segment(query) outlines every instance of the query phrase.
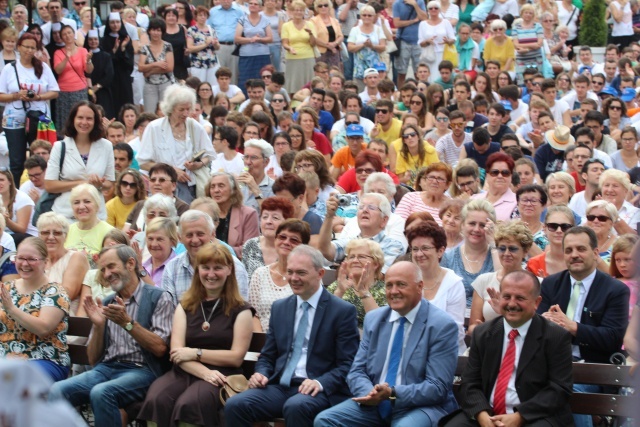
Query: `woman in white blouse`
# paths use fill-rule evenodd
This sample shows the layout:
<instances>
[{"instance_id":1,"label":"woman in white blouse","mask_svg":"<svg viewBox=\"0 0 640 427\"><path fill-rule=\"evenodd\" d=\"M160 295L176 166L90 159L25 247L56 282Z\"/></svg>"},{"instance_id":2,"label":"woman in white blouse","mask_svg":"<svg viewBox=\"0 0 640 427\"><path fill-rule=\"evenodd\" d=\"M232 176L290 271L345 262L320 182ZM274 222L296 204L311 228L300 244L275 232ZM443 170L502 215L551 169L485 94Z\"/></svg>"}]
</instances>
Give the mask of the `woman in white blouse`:
<instances>
[{"instance_id":1,"label":"woman in white blouse","mask_svg":"<svg viewBox=\"0 0 640 427\"><path fill-rule=\"evenodd\" d=\"M432 61L426 61L431 71L430 78L430 82L434 82L440 78L438 66L442 60L445 44L452 45L455 43L455 34L450 21L442 17L440 1L430 1L427 6L428 12L428 19L420 22L418 32L418 43L424 49L429 49L433 48L435 54L433 56Z\"/></svg>"}]
</instances>

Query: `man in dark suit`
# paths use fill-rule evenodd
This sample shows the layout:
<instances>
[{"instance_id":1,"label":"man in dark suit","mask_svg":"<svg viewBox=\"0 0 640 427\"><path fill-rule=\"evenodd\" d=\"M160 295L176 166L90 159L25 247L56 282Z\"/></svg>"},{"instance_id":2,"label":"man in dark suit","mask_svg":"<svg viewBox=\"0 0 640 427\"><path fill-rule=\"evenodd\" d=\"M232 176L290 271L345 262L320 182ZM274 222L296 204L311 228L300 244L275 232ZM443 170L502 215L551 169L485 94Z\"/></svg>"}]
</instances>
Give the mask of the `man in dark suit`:
<instances>
[{"instance_id":1,"label":"man in dark suit","mask_svg":"<svg viewBox=\"0 0 640 427\"><path fill-rule=\"evenodd\" d=\"M566 329L572 336L572 352L574 360L583 360L594 363L610 363L610 358L613 353L620 351L628 322L629 288L621 282L596 269L599 253L596 234L592 229L585 227L574 227L565 234L563 242L564 259L568 270L547 277L542 283L542 301L536 311L542 316ZM577 427L592 426L591 417L587 415L575 415L574 420ZM577 392L601 392L600 386L576 384L573 390Z\"/></svg>"},{"instance_id":2,"label":"man in dark suit","mask_svg":"<svg viewBox=\"0 0 640 427\"><path fill-rule=\"evenodd\" d=\"M319 412L348 398L349 394L345 381L358 347L359 335L355 306L329 293L322 288L323 256L319 251L306 245L300 245L289 254L286 274L294 295L277 301L273 303L266 341L249 382L250 389L229 399L225 408L226 425L235 427L244 426L251 427L253 422L264 421L284 416L287 426L312 426L314 418Z\"/></svg>"},{"instance_id":3,"label":"man in dark suit","mask_svg":"<svg viewBox=\"0 0 640 427\"><path fill-rule=\"evenodd\" d=\"M335 427L342 426L361 427L388 426L390 421L394 427L433 427L442 416L456 408L452 387L458 352L456 323L448 314L423 299L422 294L423 283L420 269L414 264L404 261L390 266L385 278L386 294L389 305L370 312L365 316L363 339L347 379L350 390L355 397L323 412L316 417L314 427Z\"/></svg>"},{"instance_id":4,"label":"man in dark suit","mask_svg":"<svg viewBox=\"0 0 640 427\"><path fill-rule=\"evenodd\" d=\"M473 333L468 363L463 374L461 387L462 409L442 420L440 425L455 427L477 426L486 427L509 426L552 426L563 427L573 425L569 403L572 387L571 334L535 313L541 301L540 284L536 276L527 271L516 271L506 274L500 285L500 305L502 316L492 321L477 326Z\"/></svg>"}]
</instances>

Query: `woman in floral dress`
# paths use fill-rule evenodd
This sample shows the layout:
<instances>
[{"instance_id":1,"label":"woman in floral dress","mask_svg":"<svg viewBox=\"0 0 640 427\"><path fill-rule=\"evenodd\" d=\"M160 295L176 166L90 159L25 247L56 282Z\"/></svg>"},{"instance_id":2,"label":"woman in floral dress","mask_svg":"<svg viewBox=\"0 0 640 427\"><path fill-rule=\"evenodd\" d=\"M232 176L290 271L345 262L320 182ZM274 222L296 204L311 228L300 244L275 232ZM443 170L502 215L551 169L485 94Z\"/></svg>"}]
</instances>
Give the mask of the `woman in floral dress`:
<instances>
[{"instance_id":1,"label":"woman in floral dress","mask_svg":"<svg viewBox=\"0 0 640 427\"><path fill-rule=\"evenodd\" d=\"M207 82L213 85L217 85L217 80L214 74L220 66L215 51L220 48L216 32L206 23L209 16L209 11L203 6L196 7L196 24L187 30L187 48L190 54L191 69L190 67L191 76L199 78L201 82Z\"/></svg>"}]
</instances>

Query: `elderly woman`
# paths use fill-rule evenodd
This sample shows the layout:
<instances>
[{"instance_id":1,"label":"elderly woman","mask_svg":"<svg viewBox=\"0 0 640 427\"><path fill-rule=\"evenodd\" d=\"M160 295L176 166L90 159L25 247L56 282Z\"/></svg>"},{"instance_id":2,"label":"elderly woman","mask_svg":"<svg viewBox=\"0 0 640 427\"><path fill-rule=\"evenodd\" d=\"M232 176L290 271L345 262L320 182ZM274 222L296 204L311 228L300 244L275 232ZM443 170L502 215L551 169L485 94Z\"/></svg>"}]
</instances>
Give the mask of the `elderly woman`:
<instances>
[{"instance_id":1,"label":"elderly woman","mask_svg":"<svg viewBox=\"0 0 640 427\"><path fill-rule=\"evenodd\" d=\"M249 286L249 295L248 302L256 309L263 331L267 332L269 328L269 321L273 302L280 299L285 298L293 294L286 275L288 254L297 246L301 244L308 244L310 239L310 231L308 223L292 218L284 221L278 226L275 235L275 247L277 255L277 260L270 264L257 268L252 275Z\"/></svg>"},{"instance_id":2,"label":"elderly woman","mask_svg":"<svg viewBox=\"0 0 640 427\"><path fill-rule=\"evenodd\" d=\"M84 47L78 47L75 42L75 32L72 27L65 25L61 28L60 36L64 44L63 48L56 50L53 59L54 69L57 75L58 84L60 88L60 92L56 104L54 121L57 129L62 130L65 122L70 112L75 104L80 101L87 100L87 80L84 73L91 74L94 67L91 60L92 54L88 52Z\"/></svg>"},{"instance_id":3,"label":"elderly woman","mask_svg":"<svg viewBox=\"0 0 640 427\"><path fill-rule=\"evenodd\" d=\"M82 282L90 267L86 255L80 252L65 249L65 241L69 232L69 223L62 215L52 212L48 212L39 217L37 224L39 236L44 242L47 248L48 256L45 264L46 274L50 281L61 284L64 288L70 300L70 309L69 314L73 316L77 313L80 301L80 297L82 290Z\"/></svg>"},{"instance_id":4,"label":"elderly woman","mask_svg":"<svg viewBox=\"0 0 640 427\"><path fill-rule=\"evenodd\" d=\"M193 77L199 78L201 82L216 83L217 81L215 74L220 65L215 51L219 49L220 45L217 34L207 23L210 14L209 9L203 6L197 6L195 12L196 24L187 30L187 49L190 54L190 59L191 65L190 72ZM213 95L210 91L209 95Z\"/></svg>"},{"instance_id":5,"label":"elderly woman","mask_svg":"<svg viewBox=\"0 0 640 427\"><path fill-rule=\"evenodd\" d=\"M216 155L211 140L202 126L195 120L188 116L195 103L196 99L195 91L185 86L173 85L166 90L160 107L165 117L155 120L148 125L143 135L137 158L141 168L148 171L155 163L165 163L173 166L178 175L177 197L189 204L196 196L196 175L199 169L205 168ZM204 192L205 188L198 188L198 191Z\"/></svg>"},{"instance_id":6,"label":"elderly woman","mask_svg":"<svg viewBox=\"0 0 640 427\"><path fill-rule=\"evenodd\" d=\"M481 274L472 284L474 290L469 323L468 333L471 334L474 328L479 324L490 321L500 316L499 292L501 279L510 272L522 270L523 261L527 253L533 244L533 236L527 225L520 221L514 221L500 224L496 227L495 240L501 268L493 272Z\"/></svg>"},{"instance_id":7,"label":"elderly woman","mask_svg":"<svg viewBox=\"0 0 640 427\"><path fill-rule=\"evenodd\" d=\"M239 67L238 86L246 92L245 82L250 79L257 79L261 78L260 73L261 68L271 63L269 44L273 41L271 25L269 19L261 14L262 0L249 0L248 7L249 13L243 16L236 25L234 42L240 46L239 53Z\"/></svg>"},{"instance_id":8,"label":"elderly woman","mask_svg":"<svg viewBox=\"0 0 640 427\"><path fill-rule=\"evenodd\" d=\"M278 260L278 255L275 244L276 232L277 228L286 220L294 217L294 206L288 199L281 197L269 197L263 201L261 206L260 221L260 227L261 235L248 240L244 244L242 250L242 261L246 269L250 280L254 272L260 267L274 263Z\"/></svg>"},{"instance_id":9,"label":"elderly woman","mask_svg":"<svg viewBox=\"0 0 640 427\"><path fill-rule=\"evenodd\" d=\"M345 247L345 260L340 267L337 280L327 287L328 291L338 297L354 305L357 311L359 328L362 328L365 314L379 307L387 305L384 283L381 272L384 262L384 255L378 243L367 239L353 239Z\"/></svg>"},{"instance_id":10,"label":"elderly woman","mask_svg":"<svg viewBox=\"0 0 640 427\"><path fill-rule=\"evenodd\" d=\"M431 72L429 79L431 83L440 79L440 75L438 66L442 60L445 47L445 45L453 46L455 42L455 33L451 22L441 11L441 3L437 1L429 1L427 5L428 15L428 19L420 22L418 29L418 44L424 49L430 50L433 54L426 63L429 67Z\"/></svg>"},{"instance_id":11,"label":"elderly woman","mask_svg":"<svg viewBox=\"0 0 640 427\"><path fill-rule=\"evenodd\" d=\"M485 63L491 60L498 61L500 64L500 70L507 71L514 74L515 68L515 45L511 38L506 35L507 25L503 20L498 19L491 22L491 31L493 35L486 40L484 50L483 56Z\"/></svg>"},{"instance_id":12,"label":"elderly woman","mask_svg":"<svg viewBox=\"0 0 640 427\"><path fill-rule=\"evenodd\" d=\"M630 233L637 233L637 226L640 221L640 210L627 201L626 197L629 190L633 190L637 192L640 188L636 185L631 185L629 175L622 171L614 169L608 169L601 174L599 180L602 195L602 199L612 203L615 207L618 213L619 221L614 221L613 226L618 235Z\"/></svg>"},{"instance_id":13,"label":"elderly woman","mask_svg":"<svg viewBox=\"0 0 640 427\"><path fill-rule=\"evenodd\" d=\"M598 240L598 248L600 253L600 257L608 264L610 264L611 250L617 236L613 232L613 226L618 220L618 212L613 204L604 200L596 200L588 204L586 211L586 226L594 230Z\"/></svg>"},{"instance_id":14,"label":"elderly woman","mask_svg":"<svg viewBox=\"0 0 640 427\"><path fill-rule=\"evenodd\" d=\"M242 249L244 242L259 235L258 220L258 215L256 210L250 207L243 205L243 196L239 184L234 176L225 172L217 172L212 175L207 195L215 200L220 210L220 222L216 229L216 238L230 245L238 258L242 258Z\"/></svg>"},{"instance_id":15,"label":"elderly woman","mask_svg":"<svg viewBox=\"0 0 640 427\"><path fill-rule=\"evenodd\" d=\"M178 212L173 197L160 193L156 193L145 200L138 203L127 219L123 231L129 235L134 235L138 232L145 230L148 222L157 217L165 217L177 220L178 216ZM189 205L186 205L186 211Z\"/></svg>"},{"instance_id":16,"label":"elderly woman","mask_svg":"<svg viewBox=\"0 0 640 427\"><path fill-rule=\"evenodd\" d=\"M45 272L46 261L48 256L46 245L40 238L29 237L17 248L16 263L21 278L0 284L0 298L2 305L0 312L0 328L3 332L0 336L0 352L6 357L32 361L48 374L53 381L65 380L69 374L70 360L66 338L69 312L69 299L62 286L50 281Z\"/></svg>"},{"instance_id":17,"label":"elderly woman","mask_svg":"<svg viewBox=\"0 0 640 427\"><path fill-rule=\"evenodd\" d=\"M251 341L254 310L244 301L239 293L232 254L223 245L209 244L199 249L195 262L195 269L191 286L184 295L174 314L171 336L170 358L173 363L173 369L156 380L149 389L138 418L154 422L154 425L165 426L183 424L213 426L221 425L218 415L221 405L219 395L228 375L242 374L241 366Z\"/></svg>"},{"instance_id":18,"label":"elderly woman","mask_svg":"<svg viewBox=\"0 0 640 427\"><path fill-rule=\"evenodd\" d=\"M515 59L517 76L520 81L523 79L523 71L528 68L542 69L543 57L543 53L542 49L543 43L543 28L536 20L534 6L530 4L526 4L520 7L520 17L523 19L513 25L511 33L511 38L516 51Z\"/></svg>"},{"instance_id":19,"label":"elderly woman","mask_svg":"<svg viewBox=\"0 0 640 427\"><path fill-rule=\"evenodd\" d=\"M465 289L462 278L450 269L441 267L440 262L445 252L447 240L445 231L433 221L427 221L426 223L410 228L406 234L411 248L412 260L420 268L423 278L422 296L437 307L448 313L458 325L458 340L459 354L463 354L466 350L464 325L466 302Z\"/></svg>"},{"instance_id":20,"label":"elderly woman","mask_svg":"<svg viewBox=\"0 0 640 427\"><path fill-rule=\"evenodd\" d=\"M107 217L107 222L114 227L120 229L124 227L126 220L138 201L146 199L146 190L144 180L138 171L130 169L121 172L116 180L115 193L115 197L106 203Z\"/></svg>"},{"instance_id":21,"label":"elderly woman","mask_svg":"<svg viewBox=\"0 0 640 427\"><path fill-rule=\"evenodd\" d=\"M74 214L70 201L70 191L80 185L88 183L99 190L106 181L113 183L115 179L113 144L102 137L103 131L99 112L95 105L87 101L82 101L74 106L67 118L64 132L66 136L63 140L53 146L45 176L45 190L50 193L61 195L55 199L52 210L63 215L69 220L74 220ZM106 220L106 211L102 194L98 193L98 217ZM65 153L64 163L59 167L63 149Z\"/></svg>"},{"instance_id":22,"label":"elderly woman","mask_svg":"<svg viewBox=\"0 0 640 427\"><path fill-rule=\"evenodd\" d=\"M491 204L485 200L470 200L461 211L462 223L462 231L464 238L463 244L443 255L440 266L453 270L458 276L462 277L465 288L466 300L466 307L470 309L473 293L472 282L481 274L495 271L497 256L494 239L494 230L496 219L495 210Z\"/></svg>"},{"instance_id":23,"label":"elderly woman","mask_svg":"<svg viewBox=\"0 0 640 427\"><path fill-rule=\"evenodd\" d=\"M376 13L374 8L370 6L365 6L360 9L361 24L353 27L349 33L347 47L349 52L353 54L353 78L361 81L364 77L365 69L373 68L375 64L381 62L381 54L386 50L386 37L381 27L376 24Z\"/></svg>"},{"instance_id":24,"label":"elderly woman","mask_svg":"<svg viewBox=\"0 0 640 427\"><path fill-rule=\"evenodd\" d=\"M614 168L627 173L634 168L640 166L640 157L636 151L636 147L638 139L638 134L636 128L632 126L628 126L621 130L620 138L621 144L621 149L611 154L611 158Z\"/></svg>"},{"instance_id":25,"label":"elderly woman","mask_svg":"<svg viewBox=\"0 0 640 427\"><path fill-rule=\"evenodd\" d=\"M64 244L65 248L80 251L84 251L87 256L91 257L98 254L102 248L102 243L104 236L114 228L105 221L99 219L98 215L99 203L101 196L97 189L93 186L89 184L80 184L71 191L70 197L70 201L73 211L75 221L70 227Z\"/></svg>"},{"instance_id":26,"label":"elderly woman","mask_svg":"<svg viewBox=\"0 0 640 427\"><path fill-rule=\"evenodd\" d=\"M530 256L534 256L545 250L548 242L541 219L543 212L547 204L548 198L545 188L536 184L529 184L519 188L516 194L517 204L517 208L519 216L529 229L533 236L534 245L531 246Z\"/></svg>"},{"instance_id":27,"label":"elderly woman","mask_svg":"<svg viewBox=\"0 0 640 427\"><path fill-rule=\"evenodd\" d=\"M537 276L543 278L556 273L566 270L566 264L564 260L563 245L564 236L567 231L576 224L574 212L566 206L562 205L553 205L548 208L546 214L544 227L544 231L548 241L548 245L545 251L538 255L530 258L527 262L527 269Z\"/></svg>"},{"instance_id":28,"label":"elderly woman","mask_svg":"<svg viewBox=\"0 0 640 427\"><path fill-rule=\"evenodd\" d=\"M464 200L456 199L447 199L442 204L438 213L442 223L442 226L445 232L447 241L446 248L446 252L450 251L462 244L464 240L462 233L462 223L461 212L465 204Z\"/></svg>"},{"instance_id":29,"label":"elderly woman","mask_svg":"<svg viewBox=\"0 0 640 427\"><path fill-rule=\"evenodd\" d=\"M157 18L149 20L149 26L147 30L149 37L149 44L141 47L139 56L138 69L144 75L145 81L143 93L144 108L146 112L156 113L159 102L163 99L165 91L174 81L173 71L174 67L174 55L172 45L168 42L163 40L166 30L166 25L164 20Z\"/></svg>"},{"instance_id":30,"label":"elderly woman","mask_svg":"<svg viewBox=\"0 0 640 427\"><path fill-rule=\"evenodd\" d=\"M150 255L142 264L143 268L146 270L154 284L159 285L162 283L162 278L165 266L176 256L175 248L179 242L178 230L174 220L170 218L158 217L151 220L146 227L145 234L146 247Z\"/></svg>"},{"instance_id":31,"label":"elderly woman","mask_svg":"<svg viewBox=\"0 0 640 427\"><path fill-rule=\"evenodd\" d=\"M485 165L486 173L486 179L485 188L488 190L484 193L475 194L472 198L479 200L484 199L491 203L494 207L498 221L508 221L517 205L517 201L516 196L511 189L511 178L515 165L511 156L501 152L491 154L488 158Z\"/></svg>"},{"instance_id":32,"label":"elderly woman","mask_svg":"<svg viewBox=\"0 0 640 427\"><path fill-rule=\"evenodd\" d=\"M416 124L410 123L404 125L400 134L402 143L400 150L396 152L395 159L395 168L394 172L398 175L402 183L414 187L416 183L415 180L419 170L439 161L435 147L423 139L421 128ZM436 118L439 122L441 118Z\"/></svg>"},{"instance_id":33,"label":"elderly woman","mask_svg":"<svg viewBox=\"0 0 640 427\"><path fill-rule=\"evenodd\" d=\"M575 193L575 180L571 175L565 172L556 172L547 176L546 183L547 192L549 197L549 206L567 206ZM578 224L582 222L582 218L574 212L574 223Z\"/></svg>"},{"instance_id":34,"label":"elderly woman","mask_svg":"<svg viewBox=\"0 0 640 427\"><path fill-rule=\"evenodd\" d=\"M344 38L339 21L335 18L333 6L332 2L328 0L315 0L314 4L317 15L310 19L317 31L316 45L321 56L316 59L325 63L331 67L335 66L341 67L342 63L341 59L340 46L343 42Z\"/></svg>"},{"instance_id":35,"label":"elderly woman","mask_svg":"<svg viewBox=\"0 0 640 427\"><path fill-rule=\"evenodd\" d=\"M423 191L418 191L406 194L399 203L396 209L396 213L406 219L412 212L421 211L427 211L433 216L438 225L443 225L439 215L439 211L442 204L448 197L445 194L451 183L452 177L452 170L450 166L444 163L439 162L429 165L426 169L426 173L422 175L420 185Z\"/></svg>"},{"instance_id":36,"label":"elderly woman","mask_svg":"<svg viewBox=\"0 0 640 427\"><path fill-rule=\"evenodd\" d=\"M287 64L287 77L285 81L285 88L289 94L293 94L310 81L313 77L313 68L315 64L315 57L313 48L316 44L316 30L313 24L304 20L304 16L306 8L305 3L300 0L295 0L288 6L287 10L292 12L293 19L282 25L281 34L282 47L286 52L285 57Z\"/></svg>"}]
</instances>

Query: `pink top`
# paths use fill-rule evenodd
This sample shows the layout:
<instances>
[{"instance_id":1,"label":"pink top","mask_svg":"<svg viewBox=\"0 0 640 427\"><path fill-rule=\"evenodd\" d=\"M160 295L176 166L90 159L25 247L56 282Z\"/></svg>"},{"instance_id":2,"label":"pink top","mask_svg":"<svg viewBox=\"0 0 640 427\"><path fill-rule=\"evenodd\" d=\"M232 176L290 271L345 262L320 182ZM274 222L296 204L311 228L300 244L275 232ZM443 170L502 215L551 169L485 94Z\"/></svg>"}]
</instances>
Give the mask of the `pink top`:
<instances>
[{"instance_id":1,"label":"pink top","mask_svg":"<svg viewBox=\"0 0 640 427\"><path fill-rule=\"evenodd\" d=\"M70 58L61 74L58 75L57 79L60 91L69 92L79 91L87 88L87 82L85 76L84 76L88 51L84 48L78 46L76 53L70 57ZM61 63L64 59L66 54L64 48L62 49L58 49L54 54L54 67Z\"/></svg>"},{"instance_id":2,"label":"pink top","mask_svg":"<svg viewBox=\"0 0 640 427\"><path fill-rule=\"evenodd\" d=\"M517 205L516 194L512 192L509 188L501 197L498 201L493 204L494 208L496 212L496 217L497 221L509 221L511 216ZM488 193L487 192L479 194L476 194L471 197L473 199L486 199Z\"/></svg>"},{"instance_id":3,"label":"pink top","mask_svg":"<svg viewBox=\"0 0 640 427\"><path fill-rule=\"evenodd\" d=\"M424 203L421 196L422 192L412 192L404 195L396 208L395 213L397 214L406 220L411 213L418 212L426 212L430 213L438 225L442 226L442 222L439 216L439 208L430 207Z\"/></svg>"}]
</instances>

